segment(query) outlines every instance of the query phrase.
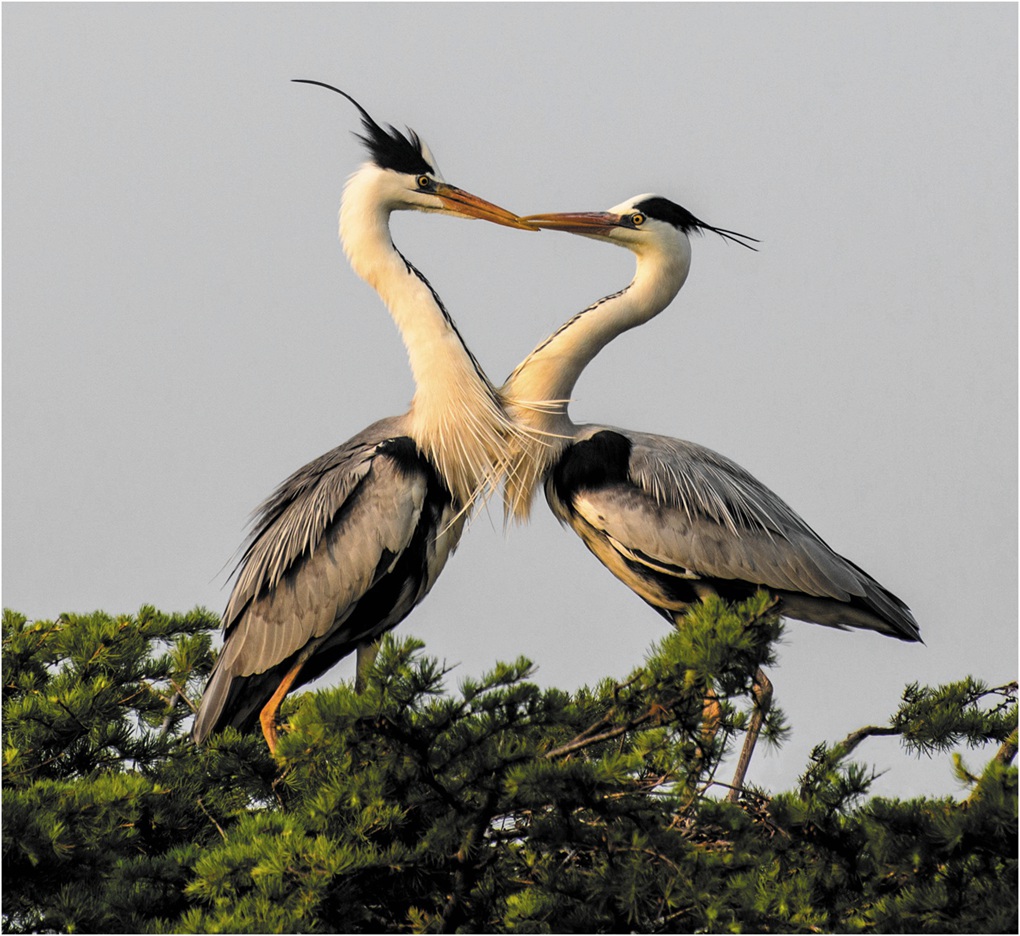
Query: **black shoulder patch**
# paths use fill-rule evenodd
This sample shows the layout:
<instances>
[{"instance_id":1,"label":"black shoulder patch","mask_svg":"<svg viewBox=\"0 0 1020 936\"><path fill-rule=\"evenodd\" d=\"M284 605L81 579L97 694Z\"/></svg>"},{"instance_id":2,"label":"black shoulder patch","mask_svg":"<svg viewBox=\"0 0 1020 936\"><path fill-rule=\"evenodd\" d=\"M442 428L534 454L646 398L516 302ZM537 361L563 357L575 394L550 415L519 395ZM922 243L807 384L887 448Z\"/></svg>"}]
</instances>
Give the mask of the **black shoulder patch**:
<instances>
[{"instance_id":1,"label":"black shoulder patch","mask_svg":"<svg viewBox=\"0 0 1020 936\"><path fill-rule=\"evenodd\" d=\"M376 447L376 452L387 456L393 460L403 473L408 475L421 473L430 469L424 456L419 450L412 439L406 436L400 436L387 439Z\"/></svg>"},{"instance_id":2,"label":"black shoulder patch","mask_svg":"<svg viewBox=\"0 0 1020 936\"><path fill-rule=\"evenodd\" d=\"M629 463L632 446L630 441L620 433L604 429L589 438L573 444L566 451L554 468L552 480L557 496L565 503L569 504L574 493L581 490L592 490L614 483L625 483L629 476Z\"/></svg>"},{"instance_id":3,"label":"black shoulder patch","mask_svg":"<svg viewBox=\"0 0 1020 936\"><path fill-rule=\"evenodd\" d=\"M450 501L449 490L433 464L418 448L413 439L406 436L398 436L386 440L376 447L376 452L385 455L391 459L405 476L424 476L430 490L437 492L440 497Z\"/></svg>"}]
</instances>

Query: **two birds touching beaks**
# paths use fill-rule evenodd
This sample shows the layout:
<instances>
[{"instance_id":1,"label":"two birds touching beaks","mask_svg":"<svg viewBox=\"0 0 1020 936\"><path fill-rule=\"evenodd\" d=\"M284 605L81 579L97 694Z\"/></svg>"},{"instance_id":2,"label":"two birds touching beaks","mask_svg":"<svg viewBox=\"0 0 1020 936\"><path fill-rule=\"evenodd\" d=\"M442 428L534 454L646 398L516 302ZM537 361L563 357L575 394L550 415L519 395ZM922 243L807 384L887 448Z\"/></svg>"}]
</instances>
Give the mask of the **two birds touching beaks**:
<instances>
[{"instance_id":1,"label":"two birds touching beaks","mask_svg":"<svg viewBox=\"0 0 1020 936\"><path fill-rule=\"evenodd\" d=\"M540 485L556 518L571 528L609 571L671 621L680 623L686 607L711 595L740 600L765 587L784 616L829 626L866 628L907 641L920 641L920 630L906 605L855 564L835 553L785 502L730 459L688 441L605 426L573 424L566 406L582 370L614 337L657 316L679 293L691 268L691 234L708 231L753 250L753 238L709 225L667 198L645 193L605 211L518 216L443 181L430 150L416 134L381 126L347 93L320 82L301 80L340 93L359 109L368 160L346 182L340 212L340 239L353 270L377 291L401 332L417 388L408 412L381 420L289 476L259 508L223 619L225 642L204 694L192 734L197 743L223 727L250 728L258 718L270 749L276 751L278 707L288 692L320 675L349 653L357 651L359 675L370 664L380 635L401 622L428 593L460 539L476 499L502 483L506 514L524 521ZM488 380L429 281L392 244L389 215L404 209L481 219L517 228L562 230L625 247L636 255L636 273L628 285L575 314L533 350L499 389ZM738 794L768 694L769 681L758 671L759 708L748 735L732 794Z\"/></svg>"}]
</instances>

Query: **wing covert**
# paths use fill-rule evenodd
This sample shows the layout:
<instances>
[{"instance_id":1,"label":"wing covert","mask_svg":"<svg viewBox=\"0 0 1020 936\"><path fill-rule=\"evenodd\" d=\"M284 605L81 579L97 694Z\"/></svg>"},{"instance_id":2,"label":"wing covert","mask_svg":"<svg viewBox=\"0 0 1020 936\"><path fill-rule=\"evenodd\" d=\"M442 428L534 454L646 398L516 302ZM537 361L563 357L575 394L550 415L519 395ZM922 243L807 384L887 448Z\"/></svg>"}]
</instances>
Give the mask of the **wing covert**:
<instances>
[{"instance_id":1,"label":"wing covert","mask_svg":"<svg viewBox=\"0 0 1020 936\"><path fill-rule=\"evenodd\" d=\"M304 467L285 481L261 508L224 616L226 641L219 666L234 676L262 672L288 658L310 640L322 636L345 619L365 593L392 568L409 543L421 518L428 486L426 473L386 448L396 440L386 437L380 423Z\"/></svg>"},{"instance_id":2,"label":"wing covert","mask_svg":"<svg viewBox=\"0 0 1020 936\"><path fill-rule=\"evenodd\" d=\"M673 569L672 574L743 581L840 601L865 594L861 583L849 564L831 550L789 506L738 465L715 452L683 440L649 434L592 428L582 438L609 431L629 441L625 478L594 486L576 486L570 493L570 506L580 519L609 538L615 549L626 548L628 561L646 561L659 570Z\"/></svg>"}]
</instances>

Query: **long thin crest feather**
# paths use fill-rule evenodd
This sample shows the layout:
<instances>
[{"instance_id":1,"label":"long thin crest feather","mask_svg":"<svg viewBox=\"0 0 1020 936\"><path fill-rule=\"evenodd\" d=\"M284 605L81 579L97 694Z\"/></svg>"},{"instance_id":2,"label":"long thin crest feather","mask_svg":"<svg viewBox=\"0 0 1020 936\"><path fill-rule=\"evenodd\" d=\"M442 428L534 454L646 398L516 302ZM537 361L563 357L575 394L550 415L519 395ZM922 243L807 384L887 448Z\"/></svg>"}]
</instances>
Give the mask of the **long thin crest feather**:
<instances>
[{"instance_id":1,"label":"long thin crest feather","mask_svg":"<svg viewBox=\"0 0 1020 936\"><path fill-rule=\"evenodd\" d=\"M292 79L293 82L318 86L342 95L357 108L360 114L365 134L354 134L368 148L376 164L383 168L409 174L422 173L433 173L435 169L425 156L426 147L417 134L408 127L408 137L391 125L385 129L373 119L366 109L347 92L323 82L310 79Z\"/></svg>"}]
</instances>

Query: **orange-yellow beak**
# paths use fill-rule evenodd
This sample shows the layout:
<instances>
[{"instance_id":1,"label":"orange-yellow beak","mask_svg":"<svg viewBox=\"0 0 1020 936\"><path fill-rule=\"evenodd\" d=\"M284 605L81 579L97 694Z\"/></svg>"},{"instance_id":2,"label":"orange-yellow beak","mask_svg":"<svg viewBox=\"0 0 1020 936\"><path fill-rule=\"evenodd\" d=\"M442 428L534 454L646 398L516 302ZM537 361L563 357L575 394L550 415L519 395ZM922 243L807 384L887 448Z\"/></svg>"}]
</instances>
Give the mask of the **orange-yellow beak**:
<instances>
[{"instance_id":1,"label":"orange-yellow beak","mask_svg":"<svg viewBox=\"0 0 1020 936\"><path fill-rule=\"evenodd\" d=\"M451 212L463 217L476 218L523 230L536 231L538 227L525 221L518 216L490 202L447 183L437 183L433 191Z\"/></svg>"},{"instance_id":2,"label":"orange-yellow beak","mask_svg":"<svg viewBox=\"0 0 1020 936\"><path fill-rule=\"evenodd\" d=\"M538 228L558 230L580 234L608 234L612 229L621 225L621 217L610 212L574 212L566 213L536 214L523 217L520 221L533 225Z\"/></svg>"}]
</instances>

